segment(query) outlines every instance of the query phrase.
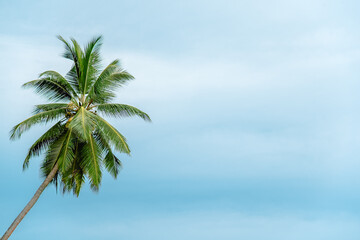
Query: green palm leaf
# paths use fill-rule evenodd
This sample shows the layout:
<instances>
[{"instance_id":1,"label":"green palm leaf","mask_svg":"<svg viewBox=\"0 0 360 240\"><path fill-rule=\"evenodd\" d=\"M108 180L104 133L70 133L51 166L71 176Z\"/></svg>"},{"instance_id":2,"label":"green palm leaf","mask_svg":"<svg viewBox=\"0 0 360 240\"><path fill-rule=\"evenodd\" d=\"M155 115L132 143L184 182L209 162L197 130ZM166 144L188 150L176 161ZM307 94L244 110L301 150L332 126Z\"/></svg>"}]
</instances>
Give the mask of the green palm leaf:
<instances>
[{"instance_id":1,"label":"green palm leaf","mask_svg":"<svg viewBox=\"0 0 360 240\"><path fill-rule=\"evenodd\" d=\"M80 46L75 39L71 38L72 46L72 51L74 55L74 64L76 68L77 78L79 88L79 92L82 93L83 93L83 88L84 84L83 79L83 71L82 73L83 67L83 59L84 55L83 51Z\"/></svg>"},{"instance_id":2,"label":"green palm leaf","mask_svg":"<svg viewBox=\"0 0 360 240\"><path fill-rule=\"evenodd\" d=\"M94 81L96 77L97 70L99 66L100 58L99 49L100 51L101 41L102 37L100 36L95 38L89 42L84 51L83 67L82 72L82 78L84 78L80 81L83 83L83 94L86 94L89 90L90 87Z\"/></svg>"},{"instance_id":3,"label":"green palm leaf","mask_svg":"<svg viewBox=\"0 0 360 240\"><path fill-rule=\"evenodd\" d=\"M95 140L91 133L89 133L88 137L87 144L85 144L81 150L81 156L82 160L81 162L82 166L81 167L86 170L87 175L90 181L91 190L98 191L101 180L102 173L101 170L101 152L99 146Z\"/></svg>"},{"instance_id":4,"label":"green palm leaf","mask_svg":"<svg viewBox=\"0 0 360 240\"><path fill-rule=\"evenodd\" d=\"M119 60L115 60L107 66L101 73L95 81L88 92L89 94L87 98L88 100L90 99L94 102L101 103L105 103L109 101L115 97L114 91L119 87L123 86L127 81L134 79L134 77L120 67Z\"/></svg>"},{"instance_id":5,"label":"green palm leaf","mask_svg":"<svg viewBox=\"0 0 360 240\"><path fill-rule=\"evenodd\" d=\"M112 149L112 148L106 140L97 132L94 132L94 137L98 143L103 155L104 155L103 162L106 169L114 178L117 178L117 176L122 166L121 161L113 154Z\"/></svg>"},{"instance_id":6,"label":"green palm leaf","mask_svg":"<svg viewBox=\"0 0 360 240\"><path fill-rule=\"evenodd\" d=\"M40 77L48 77L52 79L58 83L64 88L74 97L78 96L77 95L76 92L68 81L59 73L55 71L46 71L42 73L41 72Z\"/></svg>"},{"instance_id":7,"label":"green palm leaf","mask_svg":"<svg viewBox=\"0 0 360 240\"><path fill-rule=\"evenodd\" d=\"M126 117L137 116L141 118L146 121L151 121L150 117L144 112L132 106L123 104L115 104L105 103L107 104L102 104L96 105L97 111L100 113L102 113L107 116L114 117Z\"/></svg>"},{"instance_id":8,"label":"green palm leaf","mask_svg":"<svg viewBox=\"0 0 360 240\"><path fill-rule=\"evenodd\" d=\"M50 144L54 141L61 135L64 133L65 129L64 125L59 122L58 122L46 132L37 140L35 142L30 148L26 157L23 164L23 169L25 169L28 167L30 159L35 156L39 156L42 152L48 148L49 144Z\"/></svg>"},{"instance_id":9,"label":"green palm leaf","mask_svg":"<svg viewBox=\"0 0 360 240\"><path fill-rule=\"evenodd\" d=\"M74 130L78 137L85 141L89 140L89 136L91 133L95 128L95 115L92 113L88 111L83 107L81 107L71 121L70 120L69 127Z\"/></svg>"},{"instance_id":10,"label":"green palm leaf","mask_svg":"<svg viewBox=\"0 0 360 240\"><path fill-rule=\"evenodd\" d=\"M44 160L41 166L41 168L42 172L45 177L49 174L54 167L56 163L58 163L59 158L64 154L65 148L67 145L65 144L67 140L69 135L69 131L67 131L61 135L54 141L50 144Z\"/></svg>"},{"instance_id":11,"label":"green palm leaf","mask_svg":"<svg viewBox=\"0 0 360 240\"><path fill-rule=\"evenodd\" d=\"M104 163L105 167L110 174L115 178L117 178L117 176L122 166L121 161L111 152L113 151L109 151L105 157L103 161L104 161Z\"/></svg>"},{"instance_id":12,"label":"green palm leaf","mask_svg":"<svg viewBox=\"0 0 360 240\"><path fill-rule=\"evenodd\" d=\"M50 100L58 101L61 100L70 100L72 97L70 92L63 86L60 83L49 77L45 77L43 78L31 81L28 82L23 85L24 88L29 88L31 87L35 89L35 92L46 97Z\"/></svg>"},{"instance_id":13,"label":"green palm leaf","mask_svg":"<svg viewBox=\"0 0 360 240\"><path fill-rule=\"evenodd\" d=\"M34 125L41 123L46 123L50 121L57 120L64 117L66 113L66 108L60 108L58 109L50 110L41 112L36 114L20 123L13 127L13 128L10 132L10 139L14 139L19 138L22 134L24 132Z\"/></svg>"},{"instance_id":14,"label":"green palm leaf","mask_svg":"<svg viewBox=\"0 0 360 240\"><path fill-rule=\"evenodd\" d=\"M65 109L69 106L68 105L67 103L48 103L50 104L45 104L35 105L35 107L33 113L36 114L43 112L49 111L52 110L61 109Z\"/></svg>"},{"instance_id":15,"label":"green palm leaf","mask_svg":"<svg viewBox=\"0 0 360 240\"><path fill-rule=\"evenodd\" d=\"M114 146L117 151L122 152L128 154L130 154L130 150L125 138L117 129L110 124L104 119L99 116L95 116L97 129L97 133L101 136L101 138L108 142L110 144Z\"/></svg>"},{"instance_id":16,"label":"green palm leaf","mask_svg":"<svg viewBox=\"0 0 360 240\"><path fill-rule=\"evenodd\" d=\"M84 143L81 143L77 141L76 140L74 158L72 164L67 170L62 173L62 178L61 182L63 183L63 193L71 191L77 196L79 195L82 186L85 181L85 174L84 170L81 166L81 159L80 150L83 149Z\"/></svg>"},{"instance_id":17,"label":"green palm leaf","mask_svg":"<svg viewBox=\"0 0 360 240\"><path fill-rule=\"evenodd\" d=\"M76 138L74 138L73 132L71 128L69 128L66 134L60 154L57 161L58 161L59 169L62 171L64 171L70 167L75 157L75 146Z\"/></svg>"},{"instance_id":18,"label":"green palm leaf","mask_svg":"<svg viewBox=\"0 0 360 240\"><path fill-rule=\"evenodd\" d=\"M80 88L80 87L78 79L78 74L77 69L75 65L75 63L67 74L66 73L66 78L69 83L74 88L76 92L80 94L81 93Z\"/></svg>"},{"instance_id":19,"label":"green palm leaf","mask_svg":"<svg viewBox=\"0 0 360 240\"><path fill-rule=\"evenodd\" d=\"M64 43L65 49L63 56L64 57L73 61L74 65L73 66L67 75L68 80L69 78L69 83L74 87L76 91L81 92L79 81L80 75L81 77L80 68L80 59L74 47L73 47L65 40L59 35L57 38Z\"/></svg>"}]
</instances>

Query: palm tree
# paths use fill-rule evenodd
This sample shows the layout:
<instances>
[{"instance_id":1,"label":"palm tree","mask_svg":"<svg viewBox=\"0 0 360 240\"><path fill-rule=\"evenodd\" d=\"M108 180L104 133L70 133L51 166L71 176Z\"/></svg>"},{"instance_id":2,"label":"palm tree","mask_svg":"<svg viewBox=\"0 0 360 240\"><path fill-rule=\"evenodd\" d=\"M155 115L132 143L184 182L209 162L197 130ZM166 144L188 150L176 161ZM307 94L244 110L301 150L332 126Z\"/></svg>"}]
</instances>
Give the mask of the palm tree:
<instances>
[{"instance_id":1,"label":"palm tree","mask_svg":"<svg viewBox=\"0 0 360 240\"><path fill-rule=\"evenodd\" d=\"M30 148L23 164L24 169L28 168L30 158L44 153L44 158L41 165L41 171L45 179L31 200L17 217L0 240L8 239L17 226L36 202L49 183L53 183L58 187L62 188L63 193L72 191L77 197L86 179L88 179L92 191L98 191L101 181L103 167L116 179L122 162L114 155L115 150L120 153L130 154L130 150L125 138L118 130L107 122L102 116L119 117L137 116L147 121L151 121L149 115L134 107L123 104L111 103L115 96L116 89L123 85L134 77L120 67L119 60L112 61L104 70L100 71L100 57L99 53L102 37L97 37L93 39L82 49L74 38L68 43L61 36L57 36L65 45L64 57L72 61L73 65L65 77L54 71L47 71L40 74L39 79L28 82L22 86L34 88L36 92L46 97L51 103L35 105L34 115L18 124L10 132L12 140L20 137L22 133L39 123L47 123L56 121L55 125L49 128Z\"/></svg>"}]
</instances>

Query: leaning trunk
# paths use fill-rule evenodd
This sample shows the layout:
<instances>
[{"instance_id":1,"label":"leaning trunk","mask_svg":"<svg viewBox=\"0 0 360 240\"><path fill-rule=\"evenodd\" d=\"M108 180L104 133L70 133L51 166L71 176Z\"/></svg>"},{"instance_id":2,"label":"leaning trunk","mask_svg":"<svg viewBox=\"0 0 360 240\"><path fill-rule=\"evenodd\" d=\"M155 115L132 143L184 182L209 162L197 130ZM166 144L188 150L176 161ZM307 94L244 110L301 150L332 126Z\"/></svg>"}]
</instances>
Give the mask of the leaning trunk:
<instances>
[{"instance_id":1,"label":"leaning trunk","mask_svg":"<svg viewBox=\"0 0 360 240\"><path fill-rule=\"evenodd\" d=\"M29 211L34 205L37 201L44 190L53 179L54 178L56 174L58 169L58 165L56 164L52 170L41 185L40 186L30 201L16 218L8 229L0 240L7 240L11 235L18 225Z\"/></svg>"}]
</instances>

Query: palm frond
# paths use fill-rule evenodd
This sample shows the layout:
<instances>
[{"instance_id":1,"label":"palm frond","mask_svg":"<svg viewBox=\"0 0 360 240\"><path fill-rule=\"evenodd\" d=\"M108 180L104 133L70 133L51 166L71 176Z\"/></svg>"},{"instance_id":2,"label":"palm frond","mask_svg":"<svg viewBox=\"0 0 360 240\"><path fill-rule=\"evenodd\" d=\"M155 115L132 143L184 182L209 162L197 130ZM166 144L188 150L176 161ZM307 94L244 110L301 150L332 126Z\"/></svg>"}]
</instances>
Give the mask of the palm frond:
<instances>
[{"instance_id":1,"label":"palm frond","mask_svg":"<svg viewBox=\"0 0 360 240\"><path fill-rule=\"evenodd\" d=\"M68 104L66 103L48 103L50 104L45 104L35 105L35 107L33 111L34 114L36 114L47 111L52 110L59 109L63 109L68 107Z\"/></svg>"},{"instance_id":2,"label":"palm frond","mask_svg":"<svg viewBox=\"0 0 360 240\"><path fill-rule=\"evenodd\" d=\"M85 181L85 173L82 167L81 166L81 155L80 151L83 147L85 143L82 143L78 141L76 141L75 146L75 157L73 161L72 160L72 165L65 171L62 174L62 178L61 182L63 183L63 193L71 191L78 197L82 186Z\"/></svg>"},{"instance_id":3,"label":"palm frond","mask_svg":"<svg viewBox=\"0 0 360 240\"><path fill-rule=\"evenodd\" d=\"M121 161L111 152L113 151L109 151L107 155L105 157L103 161L104 161L104 163L105 167L110 174L116 179L119 172L122 166Z\"/></svg>"},{"instance_id":4,"label":"palm frond","mask_svg":"<svg viewBox=\"0 0 360 240\"><path fill-rule=\"evenodd\" d=\"M41 72L40 77L48 77L52 79L58 83L68 91L72 96L72 97L76 97L77 96L76 92L71 85L66 79L65 77L64 77L59 73L55 71L46 71L42 73Z\"/></svg>"},{"instance_id":5,"label":"palm frond","mask_svg":"<svg viewBox=\"0 0 360 240\"><path fill-rule=\"evenodd\" d=\"M107 66L101 73L95 81L89 90L88 101L92 100L93 102L102 103L109 101L115 97L114 91L119 87L123 86L127 81L134 79L135 78L120 67L119 60L115 60Z\"/></svg>"},{"instance_id":6,"label":"palm frond","mask_svg":"<svg viewBox=\"0 0 360 240\"><path fill-rule=\"evenodd\" d=\"M108 142L102 137L102 135L95 131L93 135L97 142L101 150L104 157L103 160L104 165L107 171L115 178L117 178L117 176L122 166L121 161L113 154L112 149Z\"/></svg>"},{"instance_id":7,"label":"palm frond","mask_svg":"<svg viewBox=\"0 0 360 240\"><path fill-rule=\"evenodd\" d=\"M58 122L53 126L46 132L37 140L35 142L30 148L26 157L23 164L23 170L24 170L28 167L30 159L35 156L39 156L42 152L48 148L48 146L60 136L64 133L65 129L64 125L60 122Z\"/></svg>"},{"instance_id":8,"label":"palm frond","mask_svg":"<svg viewBox=\"0 0 360 240\"><path fill-rule=\"evenodd\" d=\"M69 124L69 127L73 129L77 136L81 138L82 140L87 141L89 140L89 135L95 128L95 117L92 113L88 111L83 107L81 107L76 114L71 120Z\"/></svg>"},{"instance_id":9,"label":"palm frond","mask_svg":"<svg viewBox=\"0 0 360 240\"><path fill-rule=\"evenodd\" d=\"M99 36L92 39L85 48L84 51L83 63L82 68L83 66L82 73L82 78L84 78L80 81L83 82L84 86L83 87L83 94L87 94L89 89L94 81L95 79L96 74L98 70L100 61L100 55L99 51L102 44L101 41L103 36Z\"/></svg>"},{"instance_id":10,"label":"palm frond","mask_svg":"<svg viewBox=\"0 0 360 240\"><path fill-rule=\"evenodd\" d=\"M81 150L82 165L81 167L86 170L87 175L90 181L90 185L92 190L94 191L98 191L100 185L102 173L101 170L101 151L98 144L95 140L91 133L89 133L88 138L87 136L88 140L84 145Z\"/></svg>"},{"instance_id":11,"label":"palm frond","mask_svg":"<svg viewBox=\"0 0 360 240\"><path fill-rule=\"evenodd\" d=\"M74 87L76 91L81 92L81 88L79 82L79 80L81 76L81 63L80 65L81 56L79 59L79 55L77 50L72 46L63 38L60 35L56 37L65 44L65 51L63 55L63 57L64 57L73 61L74 63L73 67L71 69L67 75L67 79L68 79L70 84Z\"/></svg>"},{"instance_id":12,"label":"palm frond","mask_svg":"<svg viewBox=\"0 0 360 240\"><path fill-rule=\"evenodd\" d=\"M72 96L70 92L63 86L58 82L50 77L44 77L39 79L30 81L28 82L23 85L24 88L31 88L31 87L35 89L35 92L46 97L50 100L58 101L61 100L70 100Z\"/></svg>"},{"instance_id":13,"label":"palm frond","mask_svg":"<svg viewBox=\"0 0 360 240\"><path fill-rule=\"evenodd\" d=\"M83 92L84 83L83 80L83 74L84 74L82 70L83 70L83 59L84 53L80 46L74 38L71 38L72 45L72 49L75 56L73 62L74 60L74 65L76 66L77 74L77 79L79 83L79 91L82 92Z\"/></svg>"},{"instance_id":14,"label":"palm frond","mask_svg":"<svg viewBox=\"0 0 360 240\"><path fill-rule=\"evenodd\" d=\"M69 128L65 136L65 140L64 140L62 148L59 156L58 157L58 161L57 159L59 165L59 169L63 172L70 167L75 157L75 147L76 139L71 128Z\"/></svg>"},{"instance_id":15,"label":"palm frond","mask_svg":"<svg viewBox=\"0 0 360 240\"><path fill-rule=\"evenodd\" d=\"M15 140L13 139L19 138L22 134L24 132L33 126L33 125L41 123L46 123L53 120L57 120L63 117L65 117L66 112L66 108L59 108L57 109L40 112L25 120L13 127L13 128L10 132L10 139Z\"/></svg>"},{"instance_id":16,"label":"palm frond","mask_svg":"<svg viewBox=\"0 0 360 240\"><path fill-rule=\"evenodd\" d=\"M105 103L107 104L102 104L96 105L97 109L98 112L111 117L126 117L137 116L141 118L146 121L151 121L150 117L144 112L132 106L123 104L115 104Z\"/></svg>"},{"instance_id":17,"label":"palm frond","mask_svg":"<svg viewBox=\"0 0 360 240\"><path fill-rule=\"evenodd\" d=\"M77 70L75 65L73 65L68 73L66 74L66 78L67 80L75 90L78 93L76 94L81 94L80 87L79 83Z\"/></svg>"},{"instance_id":18,"label":"palm frond","mask_svg":"<svg viewBox=\"0 0 360 240\"><path fill-rule=\"evenodd\" d=\"M122 69L118 69L118 71L114 73L113 73L102 81L96 86L95 87L95 91L99 93L106 91L108 91L112 92L121 87L130 80L133 80L134 78L133 76L126 71Z\"/></svg>"},{"instance_id":19,"label":"palm frond","mask_svg":"<svg viewBox=\"0 0 360 240\"><path fill-rule=\"evenodd\" d=\"M106 96L105 92L96 91L97 89L101 89L98 87L101 86L101 82L103 82L105 78L109 77L112 73L116 72L118 68L119 60L115 60L109 64L100 74L97 78L92 84L88 92L88 95L86 101L87 102L91 101L89 100L91 99L96 102L101 102L106 101L101 98L101 97L104 93ZM110 94L112 95L107 97L110 98L115 97L115 95L114 94Z\"/></svg>"},{"instance_id":20,"label":"palm frond","mask_svg":"<svg viewBox=\"0 0 360 240\"><path fill-rule=\"evenodd\" d=\"M57 162L63 151L64 145L66 141L68 135L68 131L66 131L66 132L59 136L55 141L50 144L44 160L41 165L42 174L45 178L49 174Z\"/></svg>"},{"instance_id":21,"label":"palm frond","mask_svg":"<svg viewBox=\"0 0 360 240\"><path fill-rule=\"evenodd\" d=\"M63 57L68 59L74 61L74 60L76 57L75 53L74 52L72 47L71 46L62 36L58 35L57 38L64 43L65 48L65 52L63 53Z\"/></svg>"},{"instance_id":22,"label":"palm frond","mask_svg":"<svg viewBox=\"0 0 360 240\"><path fill-rule=\"evenodd\" d=\"M104 119L99 116L95 116L96 121L97 133L110 144L114 146L117 151L122 152L128 154L130 154L130 150L125 138L117 129L110 124Z\"/></svg>"}]
</instances>

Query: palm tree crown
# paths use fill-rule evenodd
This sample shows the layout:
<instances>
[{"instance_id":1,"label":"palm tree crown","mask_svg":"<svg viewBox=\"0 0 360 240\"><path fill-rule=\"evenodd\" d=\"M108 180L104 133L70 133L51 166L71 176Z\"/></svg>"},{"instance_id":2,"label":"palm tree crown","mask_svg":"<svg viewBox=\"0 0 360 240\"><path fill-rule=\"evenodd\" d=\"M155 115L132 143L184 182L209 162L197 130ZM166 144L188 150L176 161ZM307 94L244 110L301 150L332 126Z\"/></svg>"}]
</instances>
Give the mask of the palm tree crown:
<instances>
[{"instance_id":1,"label":"palm tree crown","mask_svg":"<svg viewBox=\"0 0 360 240\"><path fill-rule=\"evenodd\" d=\"M99 52L102 36L93 39L82 49L74 38L68 43L61 36L57 36L65 45L64 57L72 61L73 65L68 73L64 76L54 71L48 71L41 73L38 79L25 83L24 87L33 87L37 93L45 96L51 103L35 105L34 115L18 124L10 131L11 139L19 138L22 133L36 124L57 121L54 125L39 138L30 148L23 165L24 169L28 167L29 161L32 157L45 153L44 159L41 165L41 171L45 177L56 168L57 172L52 182L61 185L63 192L72 191L77 197L86 178L88 179L92 190L97 191L101 183L102 169L105 168L115 179L121 166L120 160L114 155L115 151L122 153L130 154L130 149L123 135L105 120L102 116L120 117L137 116L147 121L151 121L149 115L134 107L123 104L111 103L115 96L116 89L124 85L127 81L132 80L133 76L121 68L118 60L113 61L105 69L100 70L100 57Z\"/></svg>"}]
</instances>

